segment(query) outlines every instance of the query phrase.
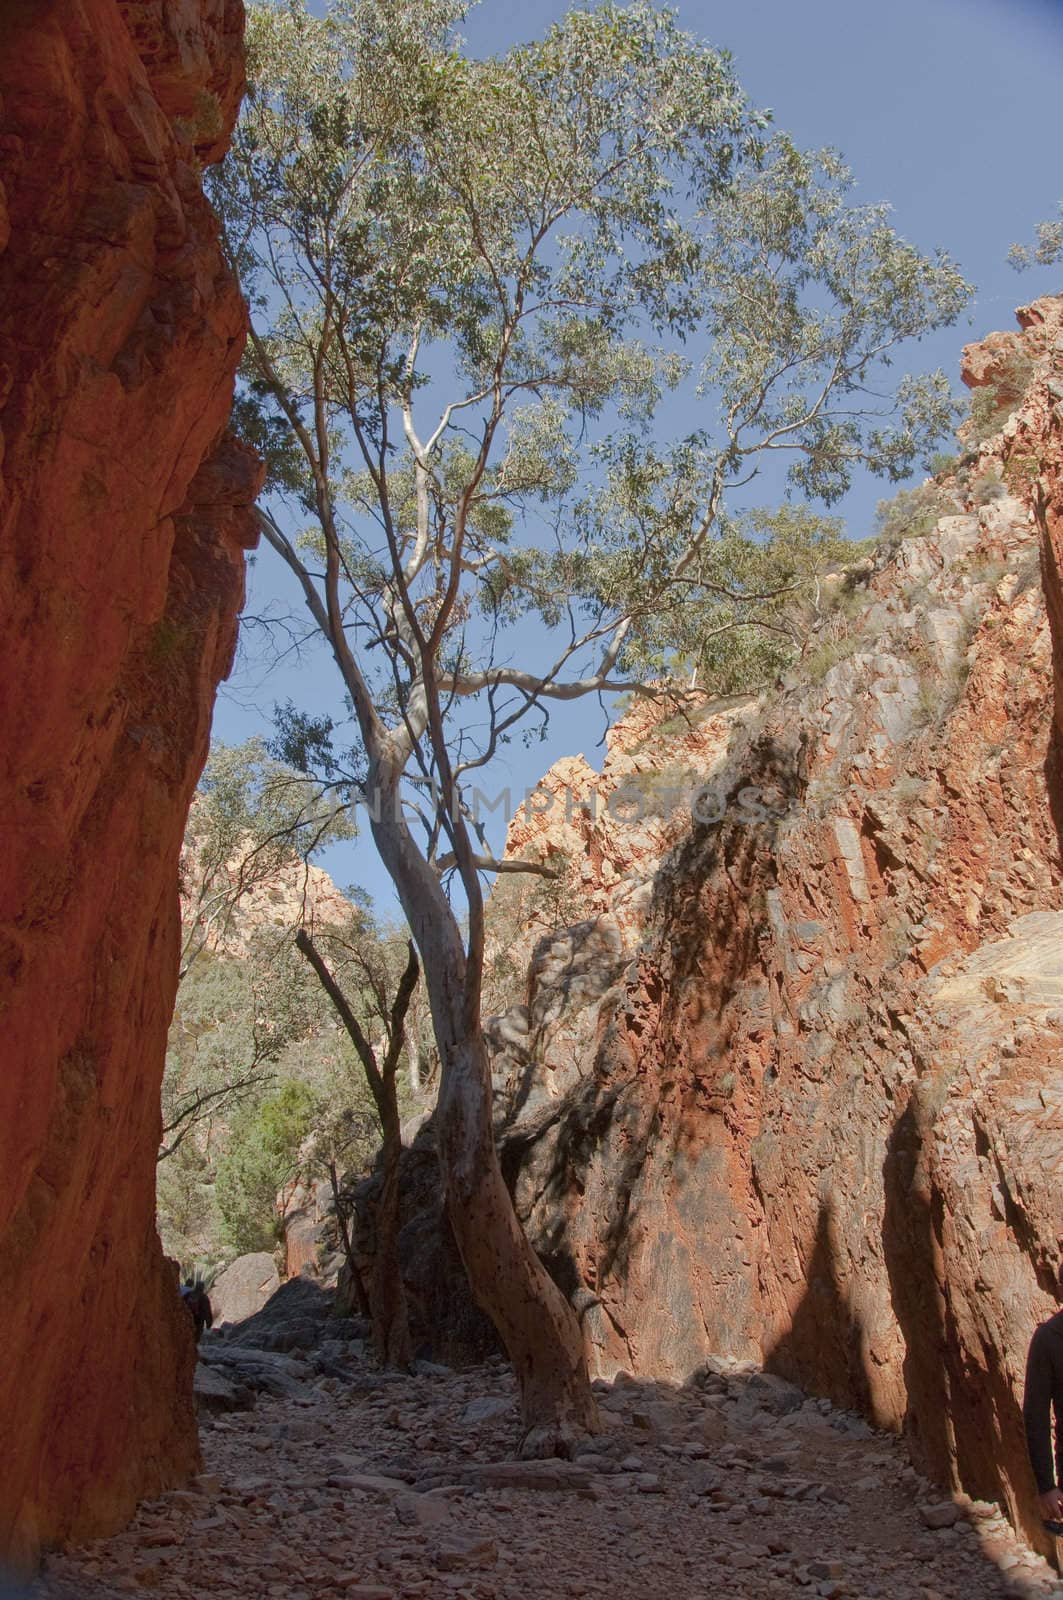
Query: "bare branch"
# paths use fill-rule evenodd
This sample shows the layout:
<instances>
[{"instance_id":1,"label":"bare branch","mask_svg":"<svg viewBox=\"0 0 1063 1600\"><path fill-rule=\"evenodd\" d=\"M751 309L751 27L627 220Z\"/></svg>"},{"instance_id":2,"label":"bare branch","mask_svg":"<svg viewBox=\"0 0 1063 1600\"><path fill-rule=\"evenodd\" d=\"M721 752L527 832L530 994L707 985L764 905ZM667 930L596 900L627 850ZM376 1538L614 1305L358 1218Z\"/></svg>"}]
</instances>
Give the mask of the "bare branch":
<instances>
[{"instance_id":1,"label":"bare branch","mask_svg":"<svg viewBox=\"0 0 1063 1600\"><path fill-rule=\"evenodd\" d=\"M529 874L554 881L562 875L557 869L549 867L545 863L516 858L499 858L483 855L473 855L473 860L477 871L485 873L506 874ZM441 873L453 869L456 863L455 855L451 854L437 858L436 867Z\"/></svg>"}]
</instances>

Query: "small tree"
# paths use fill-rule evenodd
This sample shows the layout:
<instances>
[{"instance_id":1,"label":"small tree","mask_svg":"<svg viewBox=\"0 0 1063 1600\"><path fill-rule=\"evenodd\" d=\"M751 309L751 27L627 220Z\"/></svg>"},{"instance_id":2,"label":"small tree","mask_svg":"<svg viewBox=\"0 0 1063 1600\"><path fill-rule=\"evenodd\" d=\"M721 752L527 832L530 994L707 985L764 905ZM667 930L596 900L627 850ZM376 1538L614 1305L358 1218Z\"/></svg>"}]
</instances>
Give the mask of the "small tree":
<instances>
[{"instance_id":1,"label":"small tree","mask_svg":"<svg viewBox=\"0 0 1063 1600\"><path fill-rule=\"evenodd\" d=\"M486 854L470 813L469 787L520 723L540 729L550 702L643 686L680 656L683 673L717 666L721 641L756 626L760 607L797 582L789 549L768 560L727 504L770 461L788 462L792 486L828 502L843 494L857 466L903 478L955 415L944 375L905 380L883 401L884 369L897 345L954 319L970 291L948 258L926 259L894 234L883 209L848 204L849 175L833 153L804 154L747 106L725 55L681 33L670 15L646 4L573 12L539 41L485 62L463 56L451 30L461 11L451 0L344 0L321 19L299 1L250 13L250 97L214 194L253 315L239 419L270 461L264 536L293 574L350 698L374 840L393 881L421 957L442 1069L437 1125L449 1213L475 1297L497 1324L520 1382L527 1453L566 1448L574 1431L596 1426L582 1341L574 1314L526 1242L503 1181L492 1138L490 1073L480 1020L484 938L483 871L521 869ZM691 410L681 437L662 442L653 431L662 396L686 382ZM464 929L447 891L455 878L468 914Z\"/></svg>"},{"instance_id":2,"label":"small tree","mask_svg":"<svg viewBox=\"0 0 1063 1600\"><path fill-rule=\"evenodd\" d=\"M163 1135L159 1161L172 1157L191 1133L255 1096L271 1065L310 1025L300 986L293 983L283 944L306 914L310 861L326 844L352 835L348 783L312 779L272 757L261 740L253 739L240 746L215 745L193 801L181 858L182 947L179 991L170 1033L163 1089ZM265 921L259 902L273 896L284 910Z\"/></svg>"},{"instance_id":3,"label":"small tree","mask_svg":"<svg viewBox=\"0 0 1063 1600\"><path fill-rule=\"evenodd\" d=\"M407 1368L413 1356L398 1245L400 1189L401 1129L397 1078L406 1044L406 1020L419 977L419 966L413 944L408 944L406 966L400 977L393 979L384 945L333 933L330 943L343 953L361 1002L362 1018L305 928L299 931L296 941L299 949L312 967L353 1044L375 1104L382 1136L382 1188L375 1216L376 1234L370 1303L375 1346L382 1362ZM333 1151L328 1148L327 1167L349 1266L358 1286L361 1282L346 1226ZM370 1040L366 1027L379 1034L379 1051Z\"/></svg>"},{"instance_id":4,"label":"small tree","mask_svg":"<svg viewBox=\"0 0 1063 1600\"><path fill-rule=\"evenodd\" d=\"M217 1168L216 1194L229 1245L238 1253L275 1248L280 1223L276 1204L278 1192L298 1172L301 1149L321 1113L320 1101L308 1084L290 1079L256 1106L242 1111L236 1119L228 1147Z\"/></svg>"},{"instance_id":5,"label":"small tree","mask_svg":"<svg viewBox=\"0 0 1063 1600\"><path fill-rule=\"evenodd\" d=\"M297 988L289 983L284 951L275 941L254 937L241 956L201 951L181 983L170 1028L162 1095L163 1131L157 1158L160 1164L169 1162L218 1122L230 1118L243 1103L258 1098L273 1076L277 1062L294 1042L305 1036L309 1023Z\"/></svg>"},{"instance_id":6,"label":"small tree","mask_svg":"<svg viewBox=\"0 0 1063 1600\"><path fill-rule=\"evenodd\" d=\"M312 780L273 757L259 739L237 747L215 746L193 804L181 861L182 975L170 1029L162 1096L163 1134L159 1152L157 1214L166 1247L186 1260L205 1253L216 1258L224 1248L214 1181L234 1126L246 1125L279 1078L304 1077L319 1087L332 1059L349 1048L293 946L294 928L316 908L322 880L314 880L310 861L324 845L353 833L344 779ZM351 923L364 923L362 911L351 907ZM339 909L329 896L330 915Z\"/></svg>"},{"instance_id":7,"label":"small tree","mask_svg":"<svg viewBox=\"0 0 1063 1600\"><path fill-rule=\"evenodd\" d=\"M352 1168L362 1165L361 1158L370 1148L376 1149L380 1132L378 1119L341 1104L331 1109L315 1130L310 1151L310 1165L324 1174L329 1183L335 1217L349 1280L349 1287L360 1314L372 1321L372 1307L361 1270L352 1230L356 1215L353 1199L345 1178ZM348 1310L347 1295L341 1280L336 1309ZM385 1352L380 1359L388 1360Z\"/></svg>"},{"instance_id":8,"label":"small tree","mask_svg":"<svg viewBox=\"0 0 1063 1600\"><path fill-rule=\"evenodd\" d=\"M1036 228L1037 242L1032 249L1028 245L1014 244L1010 249L1008 258L1012 265L1021 271L1035 265L1050 266L1063 259L1063 202L1059 202L1060 217L1040 222Z\"/></svg>"}]
</instances>

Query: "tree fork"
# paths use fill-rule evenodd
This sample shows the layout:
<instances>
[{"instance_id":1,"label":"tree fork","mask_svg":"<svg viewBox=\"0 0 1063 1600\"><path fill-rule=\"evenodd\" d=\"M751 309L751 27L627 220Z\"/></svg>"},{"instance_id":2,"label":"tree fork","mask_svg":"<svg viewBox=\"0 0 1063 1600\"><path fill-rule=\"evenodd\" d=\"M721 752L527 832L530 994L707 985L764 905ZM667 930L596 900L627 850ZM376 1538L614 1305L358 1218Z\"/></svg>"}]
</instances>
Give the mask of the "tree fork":
<instances>
[{"instance_id":1,"label":"tree fork","mask_svg":"<svg viewBox=\"0 0 1063 1600\"><path fill-rule=\"evenodd\" d=\"M591 1388L582 1333L576 1314L526 1239L503 1177L494 1138L489 1058L479 1017L469 1018L466 958L452 913L434 873L417 850L397 807L385 805L371 823L374 841L395 886L421 956L441 1067L441 1088L435 1114L439 1160L448 1214L474 1299L493 1323L515 1369L525 1431L520 1452L527 1456L571 1455L580 1437L601 1430Z\"/></svg>"},{"instance_id":2,"label":"tree fork","mask_svg":"<svg viewBox=\"0 0 1063 1600\"><path fill-rule=\"evenodd\" d=\"M412 1346L398 1247L400 1186L399 1169L402 1148L396 1086L396 1072L404 1041L404 1022L420 972L412 944L409 948L409 959L386 1021L389 1047L381 1065L341 987L305 929L298 930L296 946L312 966L351 1039L365 1071L381 1123L382 1137L382 1189L376 1217L376 1248L373 1259L369 1305L376 1351L385 1364L407 1369L412 1359ZM366 1295L345 1221L341 1222L348 1262L360 1300Z\"/></svg>"}]
</instances>

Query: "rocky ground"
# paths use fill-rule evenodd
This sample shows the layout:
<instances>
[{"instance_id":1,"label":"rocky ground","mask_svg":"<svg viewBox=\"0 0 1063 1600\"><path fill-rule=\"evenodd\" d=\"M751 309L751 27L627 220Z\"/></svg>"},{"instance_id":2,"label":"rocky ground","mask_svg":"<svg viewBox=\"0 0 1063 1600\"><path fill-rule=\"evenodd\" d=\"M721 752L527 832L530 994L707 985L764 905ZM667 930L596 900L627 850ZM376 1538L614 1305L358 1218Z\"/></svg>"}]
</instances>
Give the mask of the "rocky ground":
<instances>
[{"instance_id":1,"label":"rocky ground","mask_svg":"<svg viewBox=\"0 0 1063 1600\"><path fill-rule=\"evenodd\" d=\"M758 1600L795 1594L868 1600L977 1600L999 1596L1063 1594L1048 1566L1019 1544L993 1505L944 1501L908 1465L900 1443L772 1376L712 1362L683 1389L618 1377L597 1384L604 1432L574 1462L515 1462L518 1422L513 1381L500 1358L461 1373L422 1360L413 1375L380 1372L368 1357L357 1325L326 1320L328 1302L308 1285L284 1319L263 1317L204 1345L200 1380L205 1471L192 1486L142 1506L133 1525L116 1537L48 1557L34 1600L91 1600L138 1593L179 1597L206 1594L288 1600L334 1595L363 1600L531 1600L607 1596L612 1600L730 1596Z\"/></svg>"}]
</instances>

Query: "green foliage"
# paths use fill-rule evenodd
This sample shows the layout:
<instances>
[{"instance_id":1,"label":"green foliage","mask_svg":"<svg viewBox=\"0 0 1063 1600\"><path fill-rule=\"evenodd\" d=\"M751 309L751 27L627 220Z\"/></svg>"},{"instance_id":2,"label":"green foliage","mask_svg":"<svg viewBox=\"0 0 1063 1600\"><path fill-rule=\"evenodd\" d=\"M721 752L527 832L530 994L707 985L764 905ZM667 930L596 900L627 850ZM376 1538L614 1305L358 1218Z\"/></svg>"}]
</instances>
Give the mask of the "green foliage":
<instances>
[{"instance_id":1,"label":"green foliage","mask_svg":"<svg viewBox=\"0 0 1063 1600\"><path fill-rule=\"evenodd\" d=\"M969 448L974 450L998 433L1015 408L1015 402L1001 402L994 386L989 386L974 391L970 401L967 421L963 426L963 436Z\"/></svg>"},{"instance_id":2,"label":"green foliage","mask_svg":"<svg viewBox=\"0 0 1063 1600\"><path fill-rule=\"evenodd\" d=\"M221 133L223 125L221 106L217 95L208 89L200 89L196 91L190 118L175 118L175 129L184 140L195 145L209 144L217 140Z\"/></svg>"},{"instance_id":3,"label":"green foliage","mask_svg":"<svg viewBox=\"0 0 1063 1600\"><path fill-rule=\"evenodd\" d=\"M1045 220L1036 226L1037 243L1032 249L1027 245L1014 244L1007 255L1010 262L1017 270L1024 270L1035 264L1049 266L1063 260L1063 202L1060 202L1060 218Z\"/></svg>"},{"instance_id":4,"label":"green foliage","mask_svg":"<svg viewBox=\"0 0 1063 1600\"><path fill-rule=\"evenodd\" d=\"M200 783L192 830L185 843L212 863L226 851L253 850L263 873L275 872L280 866L308 857L336 839L350 836L352 829L344 817L345 792L335 797L320 784L305 782L302 773L273 756L264 741L254 737L238 747L215 743Z\"/></svg>"},{"instance_id":5,"label":"green foliage","mask_svg":"<svg viewBox=\"0 0 1063 1600\"><path fill-rule=\"evenodd\" d=\"M275 734L267 746L271 755L294 771L307 776L321 774L330 779L334 779L339 770L334 741L335 725L330 716L315 717L298 709L290 699L282 705L274 704Z\"/></svg>"},{"instance_id":6,"label":"green foliage","mask_svg":"<svg viewBox=\"0 0 1063 1600\"><path fill-rule=\"evenodd\" d=\"M172 1153L159 1163L157 1212L165 1249L182 1261L202 1257L216 1260L241 1249L271 1248L277 1169L287 1163L282 1179L324 1175L331 1154L342 1169L361 1170L371 1162L379 1140L379 1120L362 1068L318 981L283 930L248 939L239 955L206 953L197 959L179 990L170 1037L163 1097L164 1117L181 1136ZM317 935L368 1033L379 1027L377 1000L365 975L366 968L386 981L406 950L404 940L379 931L362 912L354 912L345 927L319 929ZM284 1119L300 1129L299 1161L288 1161ZM197 1102L200 1108L187 1126L176 1118ZM310 1105L314 1114L305 1128L294 1113ZM400 1106L410 1106L405 1080L400 1086ZM411 1049L423 1042L412 1027Z\"/></svg>"},{"instance_id":7,"label":"green foliage","mask_svg":"<svg viewBox=\"0 0 1063 1600\"><path fill-rule=\"evenodd\" d=\"M906 538L922 537L932 532L941 517L956 514L957 506L954 497L933 482L927 482L917 487L900 491L890 499L879 501L876 514L877 538L882 544L893 545Z\"/></svg>"},{"instance_id":8,"label":"green foliage","mask_svg":"<svg viewBox=\"0 0 1063 1600\"><path fill-rule=\"evenodd\" d=\"M153 664L163 667L174 660L180 649L182 641L181 629L172 619L163 616L153 628L150 637L148 649Z\"/></svg>"},{"instance_id":9,"label":"green foliage","mask_svg":"<svg viewBox=\"0 0 1063 1600\"><path fill-rule=\"evenodd\" d=\"M982 506L1007 496L1008 490L998 468L995 464L969 482L967 492L973 506Z\"/></svg>"},{"instance_id":10,"label":"green foliage","mask_svg":"<svg viewBox=\"0 0 1063 1600\"><path fill-rule=\"evenodd\" d=\"M284 930L264 928L244 939L238 954L203 950L192 964L179 989L169 1036L163 1088L163 1155L158 1168L157 1212L166 1251L184 1261L200 1256L218 1259L230 1246L222 1227L215 1187L219 1160L224 1157L234 1125L254 1114L279 1081L302 1081L324 1095L349 1059L346 1042Z\"/></svg>"},{"instance_id":11,"label":"green foliage","mask_svg":"<svg viewBox=\"0 0 1063 1600\"><path fill-rule=\"evenodd\" d=\"M897 779L889 792L901 815L908 816L925 797L929 784L929 779L911 774L905 774Z\"/></svg>"},{"instance_id":12,"label":"green foliage","mask_svg":"<svg viewBox=\"0 0 1063 1600\"><path fill-rule=\"evenodd\" d=\"M263 929L247 939L238 955L204 950L191 966L179 990L170 1032L163 1095L164 1124L182 1129L181 1112L198 1100L211 1118L225 1113L228 1107L254 1096L296 1046L319 1027L322 1011L293 954L285 932Z\"/></svg>"},{"instance_id":13,"label":"green foliage","mask_svg":"<svg viewBox=\"0 0 1063 1600\"><path fill-rule=\"evenodd\" d=\"M915 723L925 727L940 726L945 722L962 697L970 671L970 664L964 656L946 668L937 663L921 667L914 716Z\"/></svg>"},{"instance_id":14,"label":"green foliage","mask_svg":"<svg viewBox=\"0 0 1063 1600\"><path fill-rule=\"evenodd\" d=\"M1018 497L1029 494L1043 472L1043 463L1035 454L1019 454L1012 452L1008 457L1004 470L1004 478L1010 493Z\"/></svg>"},{"instance_id":15,"label":"green foliage","mask_svg":"<svg viewBox=\"0 0 1063 1600\"><path fill-rule=\"evenodd\" d=\"M812 642L801 661L801 676L811 682L820 682L833 667L856 652L860 641L854 632L842 631L818 638Z\"/></svg>"},{"instance_id":16,"label":"green foliage","mask_svg":"<svg viewBox=\"0 0 1063 1600\"><path fill-rule=\"evenodd\" d=\"M1001 366L995 381L976 389L971 396L968 418L959 431L967 450L974 450L998 433L1023 400L1035 368L1035 358L1024 342L1017 340L1008 358Z\"/></svg>"},{"instance_id":17,"label":"green foliage","mask_svg":"<svg viewBox=\"0 0 1063 1600\"><path fill-rule=\"evenodd\" d=\"M277 1240L276 1196L283 1185L291 1180L298 1168L299 1151L321 1111L318 1098L307 1084L290 1079L253 1109L245 1110L234 1120L226 1152L218 1164L214 1195L223 1223L225 1241L236 1254L273 1248Z\"/></svg>"},{"instance_id":18,"label":"green foliage","mask_svg":"<svg viewBox=\"0 0 1063 1600\"><path fill-rule=\"evenodd\" d=\"M904 380L897 386L895 423L880 427L859 397L880 352L956 317L970 291L948 258L925 259L888 227L888 207L850 207L851 175L833 152L805 153L778 136L760 169L744 174L715 210L708 246L710 291L704 308L712 341L704 373L721 390L743 464L768 442L792 452L791 482L828 504L847 490L857 461L894 480L904 477L949 424L955 410L944 374Z\"/></svg>"},{"instance_id":19,"label":"green foliage","mask_svg":"<svg viewBox=\"0 0 1063 1600\"><path fill-rule=\"evenodd\" d=\"M251 1129L278 1082L300 1084L317 1098L320 1126L351 1110L368 1113L367 1131L376 1128L369 1097L349 1044L317 982L292 945L302 911L305 861L327 842L352 832L344 805L337 803L344 790L310 781L269 755L259 740L238 748L214 748L190 817L182 861L184 968L170 1031L162 1097L164 1133L159 1165L157 1211L165 1247L180 1260L217 1259L234 1247L237 1226L224 1226L216 1182L236 1128ZM370 950L388 942L363 908L352 906L343 937ZM259 1208L254 1228L245 1206L241 1237L265 1237L272 1213ZM222 1190L232 1215L238 1168L231 1163ZM237 1166L246 1176L250 1157L244 1147Z\"/></svg>"},{"instance_id":20,"label":"green foliage","mask_svg":"<svg viewBox=\"0 0 1063 1600\"><path fill-rule=\"evenodd\" d=\"M205 1160L195 1141L190 1140L181 1144L170 1158L160 1163L157 1169L156 1211L157 1221L165 1252L185 1267L198 1260L217 1262L224 1252L219 1221L214 1204L213 1169Z\"/></svg>"},{"instance_id":21,"label":"green foliage","mask_svg":"<svg viewBox=\"0 0 1063 1600\"><path fill-rule=\"evenodd\" d=\"M610 531L593 563L592 584L600 595L616 593L632 618L622 657L625 670L646 681L675 671L724 696L770 683L800 646L807 617L806 606L826 574L846 564L853 554L840 521L799 504L787 504L775 511L756 509L737 517L721 516L713 537L700 546L685 569L686 582L678 586L667 583L668 564L682 558L679 542L639 552L636 529L652 518L659 497L675 494L675 481L665 463L644 460L631 468L621 490L600 498L598 509L601 525ZM647 601L636 602L640 565Z\"/></svg>"},{"instance_id":22,"label":"green foliage","mask_svg":"<svg viewBox=\"0 0 1063 1600\"><path fill-rule=\"evenodd\" d=\"M944 375L903 380L882 407L884 370L896 346L954 320L970 292L951 260L921 255L890 228L886 208L853 205L851 177L834 152L802 152L747 104L725 55L681 32L670 14L645 4L572 12L537 41L483 62L464 57L452 30L461 10L445 0L351 0L315 17L301 4L253 7L248 30L251 94L214 194L256 324L245 367L240 419L270 463L270 490L312 525L289 540L276 524L271 542L307 574L334 537L346 586L344 633L381 709L405 732L423 685L413 629L435 624L452 738L464 698L492 693L519 713L526 687L500 665L481 674L509 624L530 613L576 638L549 674L551 684L593 650L608 653L604 677L693 670L724 692L769 677L791 648L783 602L822 567L829 525L797 510L729 516L725 499L769 458L786 460L793 488L830 504L863 465L896 481L925 456L956 414ZM651 432L662 395L700 378L689 435L659 444ZM314 729L296 729L285 759L332 759ZM441 400L427 429L416 419Z\"/></svg>"}]
</instances>

